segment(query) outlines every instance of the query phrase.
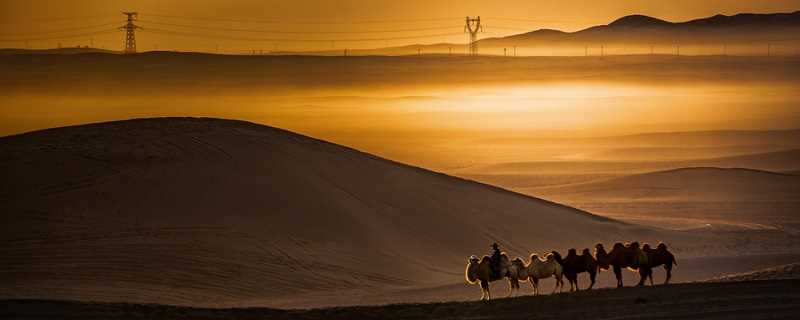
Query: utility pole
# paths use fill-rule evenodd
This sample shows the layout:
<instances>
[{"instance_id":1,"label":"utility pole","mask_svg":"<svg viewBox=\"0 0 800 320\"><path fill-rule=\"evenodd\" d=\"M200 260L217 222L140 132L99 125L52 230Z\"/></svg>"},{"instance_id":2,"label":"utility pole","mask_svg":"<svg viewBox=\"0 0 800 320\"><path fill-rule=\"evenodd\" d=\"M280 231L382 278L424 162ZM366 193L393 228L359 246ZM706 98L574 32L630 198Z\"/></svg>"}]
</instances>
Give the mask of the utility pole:
<instances>
[{"instance_id":1,"label":"utility pole","mask_svg":"<svg viewBox=\"0 0 800 320\"><path fill-rule=\"evenodd\" d=\"M504 57L508 56L507 55L507 48L504 48Z\"/></svg>"},{"instance_id":2,"label":"utility pole","mask_svg":"<svg viewBox=\"0 0 800 320\"><path fill-rule=\"evenodd\" d=\"M127 16L127 24L118 29L126 31L125 45L124 54L132 54L136 53L136 49L135 30L142 28L134 24L138 16L138 12L123 12L121 13Z\"/></svg>"},{"instance_id":3,"label":"utility pole","mask_svg":"<svg viewBox=\"0 0 800 320\"><path fill-rule=\"evenodd\" d=\"M515 57L517 56L516 51L517 46L513 46L513 56Z\"/></svg>"},{"instance_id":4,"label":"utility pole","mask_svg":"<svg viewBox=\"0 0 800 320\"><path fill-rule=\"evenodd\" d=\"M466 22L464 29L465 33L469 32L469 56L478 56L478 51L477 34L482 31L480 16L471 19L468 15L465 20Z\"/></svg>"}]
</instances>

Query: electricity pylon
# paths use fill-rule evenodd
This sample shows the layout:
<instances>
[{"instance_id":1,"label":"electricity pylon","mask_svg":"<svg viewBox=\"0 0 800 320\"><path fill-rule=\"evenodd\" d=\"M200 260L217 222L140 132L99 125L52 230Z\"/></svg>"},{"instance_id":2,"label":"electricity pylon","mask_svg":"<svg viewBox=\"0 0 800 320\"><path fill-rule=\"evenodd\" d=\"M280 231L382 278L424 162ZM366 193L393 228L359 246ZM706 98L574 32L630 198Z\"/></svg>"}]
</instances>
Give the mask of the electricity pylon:
<instances>
[{"instance_id":1,"label":"electricity pylon","mask_svg":"<svg viewBox=\"0 0 800 320\"><path fill-rule=\"evenodd\" d=\"M467 15L464 31L469 33L470 37L469 48L469 56L478 56L478 51L477 34L482 31L482 28L480 20L480 16L475 18L471 18Z\"/></svg>"},{"instance_id":2,"label":"electricity pylon","mask_svg":"<svg viewBox=\"0 0 800 320\"><path fill-rule=\"evenodd\" d=\"M136 49L135 30L142 28L134 24L134 22L138 16L138 12L123 12L121 13L127 16L127 24L118 29L126 31L125 45L124 54L131 54L136 53Z\"/></svg>"}]
</instances>

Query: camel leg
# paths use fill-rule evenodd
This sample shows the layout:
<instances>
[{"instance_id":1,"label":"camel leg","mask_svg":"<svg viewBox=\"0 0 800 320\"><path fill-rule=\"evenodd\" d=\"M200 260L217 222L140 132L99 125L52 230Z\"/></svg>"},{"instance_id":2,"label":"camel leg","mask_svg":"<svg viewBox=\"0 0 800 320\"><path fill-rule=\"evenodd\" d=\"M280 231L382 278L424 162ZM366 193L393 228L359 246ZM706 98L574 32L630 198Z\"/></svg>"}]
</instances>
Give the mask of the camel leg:
<instances>
[{"instance_id":1,"label":"camel leg","mask_svg":"<svg viewBox=\"0 0 800 320\"><path fill-rule=\"evenodd\" d=\"M643 267L640 267L639 269L640 279L639 284L638 282L637 286L644 286L647 278L647 269Z\"/></svg>"},{"instance_id":2,"label":"camel leg","mask_svg":"<svg viewBox=\"0 0 800 320\"><path fill-rule=\"evenodd\" d=\"M672 267L671 263L665 265L666 274L666 278L664 284L668 284L671 278L671 271Z\"/></svg>"},{"instance_id":3,"label":"camel leg","mask_svg":"<svg viewBox=\"0 0 800 320\"><path fill-rule=\"evenodd\" d=\"M590 273L590 287L589 285L588 290L591 290L596 281L596 272L592 272L594 273Z\"/></svg>"},{"instance_id":4,"label":"camel leg","mask_svg":"<svg viewBox=\"0 0 800 320\"><path fill-rule=\"evenodd\" d=\"M654 285L653 280L653 271L651 268L648 273L648 278L650 282L651 286L653 286Z\"/></svg>"},{"instance_id":5,"label":"camel leg","mask_svg":"<svg viewBox=\"0 0 800 320\"><path fill-rule=\"evenodd\" d=\"M533 294L534 295L536 295L537 294L536 289L536 285L535 280L536 282L535 278L531 277L529 280L529 282L531 286Z\"/></svg>"},{"instance_id":6,"label":"camel leg","mask_svg":"<svg viewBox=\"0 0 800 320\"><path fill-rule=\"evenodd\" d=\"M622 271L620 267L616 266L614 266L613 269L615 276L617 280L617 286L618 288L622 288L623 286L622 275Z\"/></svg>"},{"instance_id":7,"label":"camel leg","mask_svg":"<svg viewBox=\"0 0 800 320\"><path fill-rule=\"evenodd\" d=\"M578 275L576 274L571 274L569 277L569 279L571 287L571 291L574 291L576 292L579 291L578 280ZM574 290L573 289L573 284L574 286Z\"/></svg>"},{"instance_id":8,"label":"camel leg","mask_svg":"<svg viewBox=\"0 0 800 320\"><path fill-rule=\"evenodd\" d=\"M556 284L554 288L553 293L556 293L556 289L560 290L559 291L559 292L563 292L563 279L561 274L556 274L555 276L556 280Z\"/></svg>"},{"instance_id":9,"label":"camel leg","mask_svg":"<svg viewBox=\"0 0 800 320\"><path fill-rule=\"evenodd\" d=\"M516 286L514 286L516 279L509 278L509 291L507 297L511 297L513 295L514 287Z\"/></svg>"},{"instance_id":10,"label":"camel leg","mask_svg":"<svg viewBox=\"0 0 800 320\"><path fill-rule=\"evenodd\" d=\"M482 292L481 300L488 300L489 298L490 297L486 294L489 292L488 284L488 281L485 281L481 280L480 283L480 285Z\"/></svg>"}]
</instances>

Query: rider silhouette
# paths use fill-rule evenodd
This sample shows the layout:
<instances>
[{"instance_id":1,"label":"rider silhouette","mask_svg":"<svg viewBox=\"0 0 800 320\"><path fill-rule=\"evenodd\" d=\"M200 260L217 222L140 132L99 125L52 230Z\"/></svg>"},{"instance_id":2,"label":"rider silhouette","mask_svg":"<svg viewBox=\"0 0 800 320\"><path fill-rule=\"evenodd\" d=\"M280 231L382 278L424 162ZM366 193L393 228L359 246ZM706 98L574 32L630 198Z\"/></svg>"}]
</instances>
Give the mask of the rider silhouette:
<instances>
[{"instance_id":1,"label":"rider silhouette","mask_svg":"<svg viewBox=\"0 0 800 320\"><path fill-rule=\"evenodd\" d=\"M490 260L491 262L490 267L491 265L492 277L495 278L499 278L500 276L501 262L501 252L497 243L493 243L492 246L492 252Z\"/></svg>"}]
</instances>

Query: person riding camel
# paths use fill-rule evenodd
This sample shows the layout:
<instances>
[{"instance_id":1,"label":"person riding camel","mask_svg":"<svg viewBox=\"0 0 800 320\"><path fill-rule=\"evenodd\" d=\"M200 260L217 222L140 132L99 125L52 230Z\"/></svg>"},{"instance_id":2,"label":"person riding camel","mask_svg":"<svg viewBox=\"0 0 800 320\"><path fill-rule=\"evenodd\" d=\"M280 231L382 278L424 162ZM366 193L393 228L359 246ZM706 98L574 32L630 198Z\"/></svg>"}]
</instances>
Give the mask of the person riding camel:
<instances>
[{"instance_id":1,"label":"person riding camel","mask_svg":"<svg viewBox=\"0 0 800 320\"><path fill-rule=\"evenodd\" d=\"M492 252L490 258L490 263L492 274L492 278L500 278L501 264L501 252L497 243L492 243Z\"/></svg>"}]
</instances>

